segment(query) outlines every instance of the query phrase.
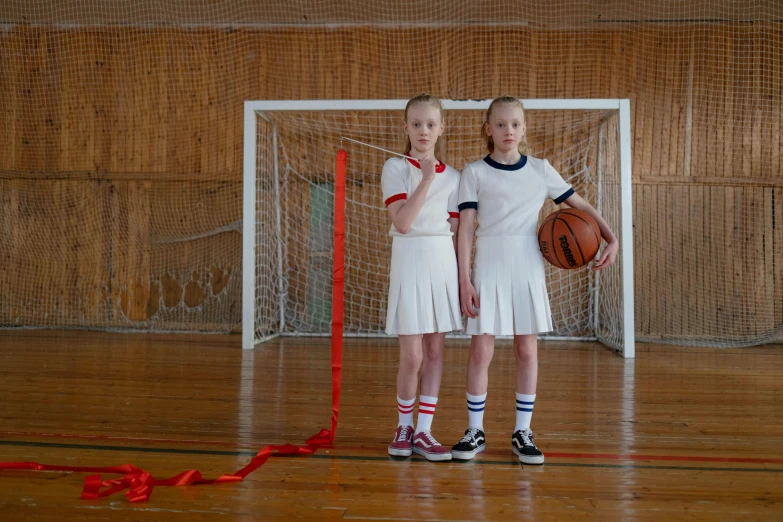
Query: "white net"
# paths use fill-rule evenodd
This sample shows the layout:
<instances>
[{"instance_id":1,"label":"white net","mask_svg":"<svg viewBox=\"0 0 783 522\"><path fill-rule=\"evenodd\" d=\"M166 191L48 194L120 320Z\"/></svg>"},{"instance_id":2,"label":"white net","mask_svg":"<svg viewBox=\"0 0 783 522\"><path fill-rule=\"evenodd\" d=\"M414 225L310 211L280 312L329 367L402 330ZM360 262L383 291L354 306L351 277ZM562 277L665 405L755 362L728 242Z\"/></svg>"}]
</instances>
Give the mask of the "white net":
<instances>
[{"instance_id":1,"label":"white net","mask_svg":"<svg viewBox=\"0 0 783 522\"><path fill-rule=\"evenodd\" d=\"M257 164L256 339L261 339L275 333L296 335L331 333L334 173L335 154L342 145L348 152L346 207L345 284L345 332L349 335L380 335L384 329L391 243L388 215L382 200L380 180L383 165L390 155L376 149L341 140L344 135L389 150L402 151L402 111L380 110L372 111L262 112L257 120L258 130ZM619 235L621 221L617 111L527 111L528 137L535 156L547 157L576 191L595 206L618 204L618 208L607 217ZM622 259L599 276L589 269L565 270L546 267L555 326L554 337L600 338L613 347L619 347L622 339L622 297L620 283ZM452 110L445 116L447 162L457 168L485 154L483 142L479 139L484 110ZM542 209L542 218L555 209L551 202Z\"/></svg>"},{"instance_id":2,"label":"white net","mask_svg":"<svg viewBox=\"0 0 783 522\"><path fill-rule=\"evenodd\" d=\"M347 0L287 1L105 0L5 0L0 9L0 327L52 327L220 332L236 330L241 323L242 104L245 100L300 99L405 99L424 91L449 99L488 99L504 94L527 98L630 98L632 104L636 336L641 340L721 346L740 346L783 341L783 227L779 224L783 210L783 4L777 0L629 1L605 3L573 0L386 2ZM609 215L617 206L607 197L602 210ZM371 331L375 323L365 319L357 328ZM605 282L602 275L597 282L599 303ZM276 244L275 230L268 230L270 249Z\"/></svg>"}]
</instances>

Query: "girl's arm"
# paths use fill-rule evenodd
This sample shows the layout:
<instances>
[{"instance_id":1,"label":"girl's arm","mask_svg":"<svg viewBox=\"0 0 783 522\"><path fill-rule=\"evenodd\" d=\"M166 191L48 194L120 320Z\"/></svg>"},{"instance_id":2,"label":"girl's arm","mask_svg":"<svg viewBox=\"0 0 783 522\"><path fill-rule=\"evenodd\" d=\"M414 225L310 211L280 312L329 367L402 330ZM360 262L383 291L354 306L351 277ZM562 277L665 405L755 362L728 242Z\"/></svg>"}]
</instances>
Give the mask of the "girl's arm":
<instances>
[{"instance_id":1,"label":"girl's arm","mask_svg":"<svg viewBox=\"0 0 783 522\"><path fill-rule=\"evenodd\" d=\"M433 158L428 158L420 161L422 173L422 180L416 188L409 199L396 201L390 204L387 208L394 227L402 234L407 234L410 230L411 226L421 210L427 195L427 193L435 177L435 170L436 160Z\"/></svg>"},{"instance_id":2,"label":"girl's arm","mask_svg":"<svg viewBox=\"0 0 783 522\"><path fill-rule=\"evenodd\" d=\"M601 234L607 245L599 259L592 267L593 270L600 270L606 268L614 263L616 257L619 249L619 242L607 223L599 213L586 201L575 193L563 202L569 206L587 213L598 223Z\"/></svg>"},{"instance_id":3,"label":"girl's arm","mask_svg":"<svg viewBox=\"0 0 783 522\"><path fill-rule=\"evenodd\" d=\"M460 214L457 243L457 256L459 275L459 286L461 310L464 315L473 318L477 317L476 309L479 309L479 299L470 279L470 261L474 232L474 223L476 215L476 209L463 209Z\"/></svg>"},{"instance_id":4,"label":"girl's arm","mask_svg":"<svg viewBox=\"0 0 783 522\"><path fill-rule=\"evenodd\" d=\"M459 222L460 222L459 218L449 218L450 230L452 233L452 238L455 250L456 254L457 246L458 234Z\"/></svg>"}]
</instances>

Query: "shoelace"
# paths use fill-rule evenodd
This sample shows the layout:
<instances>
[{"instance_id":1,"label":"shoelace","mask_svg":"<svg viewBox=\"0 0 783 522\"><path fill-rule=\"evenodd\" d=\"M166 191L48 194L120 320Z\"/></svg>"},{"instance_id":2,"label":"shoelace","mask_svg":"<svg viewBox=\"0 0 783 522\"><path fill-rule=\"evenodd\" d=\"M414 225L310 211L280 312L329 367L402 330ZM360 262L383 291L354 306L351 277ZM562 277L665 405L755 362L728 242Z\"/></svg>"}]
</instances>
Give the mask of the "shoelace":
<instances>
[{"instance_id":1,"label":"shoelace","mask_svg":"<svg viewBox=\"0 0 783 522\"><path fill-rule=\"evenodd\" d=\"M400 434L397 440L398 442L402 442L407 441L408 438L407 433L409 429L409 426L405 426L400 430Z\"/></svg>"},{"instance_id":2,"label":"shoelace","mask_svg":"<svg viewBox=\"0 0 783 522\"><path fill-rule=\"evenodd\" d=\"M524 446L534 446L532 432L526 431L520 431Z\"/></svg>"},{"instance_id":3,"label":"shoelace","mask_svg":"<svg viewBox=\"0 0 783 522\"><path fill-rule=\"evenodd\" d=\"M474 441L479 430L476 428L470 428L466 433L460 441L460 443L465 442L471 442L472 438Z\"/></svg>"},{"instance_id":4,"label":"shoelace","mask_svg":"<svg viewBox=\"0 0 783 522\"><path fill-rule=\"evenodd\" d=\"M425 431L421 433L423 434L422 435L427 438L430 443L434 445L440 445L434 438L429 431Z\"/></svg>"}]
</instances>

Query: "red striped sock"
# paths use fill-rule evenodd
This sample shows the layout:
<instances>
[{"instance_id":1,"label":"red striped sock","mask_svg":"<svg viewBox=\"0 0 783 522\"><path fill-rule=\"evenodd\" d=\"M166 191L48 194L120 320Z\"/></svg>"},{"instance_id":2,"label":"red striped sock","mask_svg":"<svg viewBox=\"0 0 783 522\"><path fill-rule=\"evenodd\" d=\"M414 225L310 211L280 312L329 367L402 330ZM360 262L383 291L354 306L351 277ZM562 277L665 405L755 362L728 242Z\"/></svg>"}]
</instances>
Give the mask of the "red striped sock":
<instances>
[{"instance_id":1,"label":"red striped sock","mask_svg":"<svg viewBox=\"0 0 783 522\"><path fill-rule=\"evenodd\" d=\"M413 412L415 400L415 397L411 399L407 400L401 399L398 395L397 397L399 418L398 422L398 426L413 426Z\"/></svg>"},{"instance_id":2,"label":"red striped sock","mask_svg":"<svg viewBox=\"0 0 783 522\"><path fill-rule=\"evenodd\" d=\"M421 395L419 398L419 405L417 422L415 434L417 434L423 431L430 431L438 399L439 398L435 397Z\"/></svg>"}]
</instances>

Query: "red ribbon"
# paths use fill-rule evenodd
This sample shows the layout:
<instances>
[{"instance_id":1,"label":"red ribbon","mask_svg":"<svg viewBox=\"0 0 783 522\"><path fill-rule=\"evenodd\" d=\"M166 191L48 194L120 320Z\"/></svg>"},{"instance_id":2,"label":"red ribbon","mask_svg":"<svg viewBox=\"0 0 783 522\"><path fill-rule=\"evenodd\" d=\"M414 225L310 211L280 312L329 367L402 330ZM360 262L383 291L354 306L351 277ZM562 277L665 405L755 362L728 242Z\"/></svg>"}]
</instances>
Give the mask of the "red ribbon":
<instances>
[{"instance_id":1,"label":"red ribbon","mask_svg":"<svg viewBox=\"0 0 783 522\"><path fill-rule=\"evenodd\" d=\"M125 495L131 503L149 501L154 487L172 487L235 482L240 481L260 467L273 455L312 455L320 446L330 446L333 442L337 426L341 388L344 304L344 263L347 154L343 149L337 153L334 212L334 274L332 304L332 410L331 430L323 429L308 439L305 446L287 445L267 445L244 467L232 474L226 474L214 479L204 479L199 470L188 470L168 479L158 480L146 471L130 464L106 467L61 466L41 464L33 462L0 462L0 470L31 470L94 473L85 477L81 498L89 501L113 495L127 489ZM102 480L100 473L121 474L121 479Z\"/></svg>"},{"instance_id":2,"label":"red ribbon","mask_svg":"<svg viewBox=\"0 0 783 522\"><path fill-rule=\"evenodd\" d=\"M226 474L214 479L204 479L199 470L188 470L168 479L158 480L149 473L130 464L106 467L61 466L41 464L33 462L0 462L0 470L24 470L77 472L96 473L85 477L81 498L87 500L106 497L127 489L125 496L132 502L148 501L155 486L167 487L222 483L240 481L264 464L275 453L283 455L312 455L319 445L308 442L307 446L283 445L270 445L265 447L244 467L232 474ZM102 480L100 473L123 474L120 479ZM322 429L312 440L319 436L323 438L327 431Z\"/></svg>"}]
</instances>

